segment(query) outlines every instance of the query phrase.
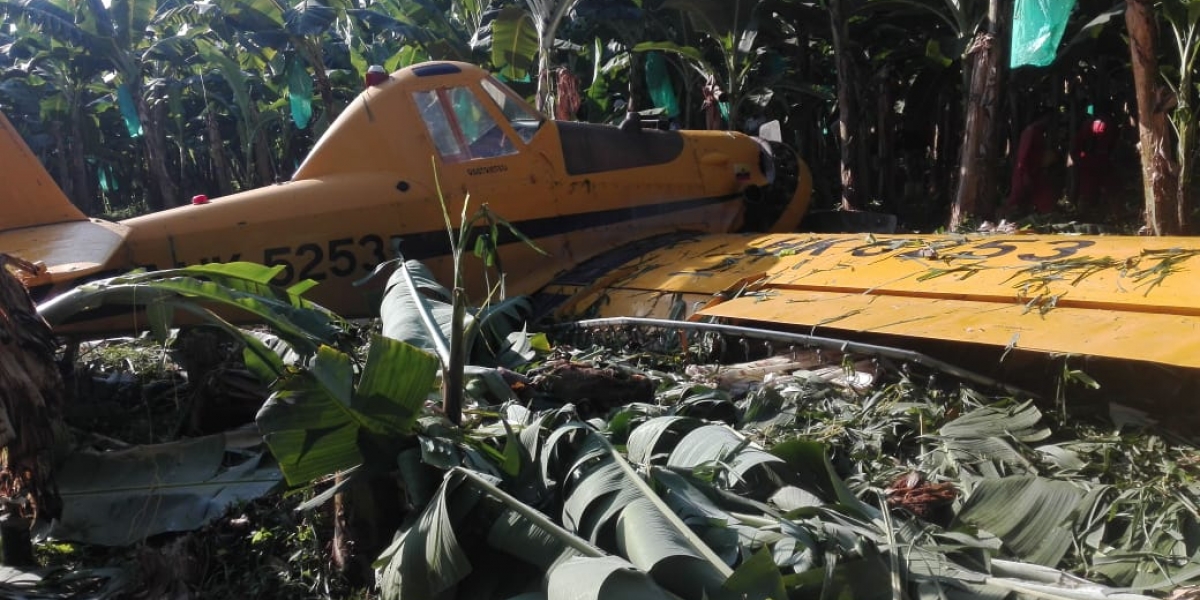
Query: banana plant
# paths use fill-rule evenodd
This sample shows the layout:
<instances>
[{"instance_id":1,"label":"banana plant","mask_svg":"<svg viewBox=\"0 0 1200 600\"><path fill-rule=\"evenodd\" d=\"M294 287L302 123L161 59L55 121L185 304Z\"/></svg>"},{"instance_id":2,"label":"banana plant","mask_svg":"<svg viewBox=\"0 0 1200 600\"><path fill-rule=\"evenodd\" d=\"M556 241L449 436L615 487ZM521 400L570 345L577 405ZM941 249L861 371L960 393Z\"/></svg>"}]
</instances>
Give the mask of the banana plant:
<instances>
[{"instance_id":1,"label":"banana plant","mask_svg":"<svg viewBox=\"0 0 1200 600\"><path fill-rule=\"evenodd\" d=\"M1196 203L1192 187L1197 159L1197 99L1200 94L1195 79L1195 72L1200 54L1200 2L1193 0L1166 0L1163 7L1164 16L1171 33L1170 41L1178 61L1178 69L1173 76L1164 70L1163 76L1177 102L1169 117L1176 134L1176 145L1175 156L1178 163L1178 174L1175 203L1176 219L1185 232L1190 226L1191 214Z\"/></svg>"},{"instance_id":2,"label":"banana plant","mask_svg":"<svg viewBox=\"0 0 1200 600\"><path fill-rule=\"evenodd\" d=\"M101 137L101 132L94 126L96 119L88 117L87 106L101 103L102 94L95 89L105 62L72 46L54 44L34 34L31 28L18 27L7 52L14 54L21 53L28 58L16 59L6 75L6 88L10 95L32 94L36 96L36 119L49 125L50 133L54 137L56 174L65 194L86 214L97 214L100 208L94 193L93 177L89 175L87 165L87 150L95 146L91 141ZM122 142L111 140L112 145L119 146Z\"/></svg>"},{"instance_id":3,"label":"banana plant","mask_svg":"<svg viewBox=\"0 0 1200 600\"><path fill-rule=\"evenodd\" d=\"M358 376L352 357L329 346L322 346L307 368L288 371L273 386L273 393L254 419L290 485L306 485L318 479L396 455L413 436L417 420L433 387L436 358L412 346L380 336L372 339L367 358Z\"/></svg>"},{"instance_id":4,"label":"banana plant","mask_svg":"<svg viewBox=\"0 0 1200 600\"><path fill-rule=\"evenodd\" d=\"M527 11L513 5L501 10L491 21L491 43L493 63L506 70L504 75L515 78L522 78L533 64L536 56L535 74L537 82L536 108L547 114L552 92L550 76L553 69L554 51L558 30L569 18L570 10L582 0L525 0Z\"/></svg>"},{"instance_id":5,"label":"banana plant","mask_svg":"<svg viewBox=\"0 0 1200 600\"><path fill-rule=\"evenodd\" d=\"M254 74L244 72L238 62L227 56L228 45L215 43L203 38L197 38L194 43L197 53L206 60L205 65L212 68L211 72L218 75L230 92L228 96L220 94L210 95L206 100L206 110L212 111L217 103L224 103L227 111L237 117L242 163L240 172L241 188L248 189L274 180L275 164L268 143L268 128L277 117L270 113L264 114L257 105L263 99L253 95L251 86L255 78ZM202 79L200 83L207 88L207 83ZM201 73L202 78L208 74Z\"/></svg>"},{"instance_id":6,"label":"banana plant","mask_svg":"<svg viewBox=\"0 0 1200 600\"><path fill-rule=\"evenodd\" d=\"M149 42L149 31L156 14L157 4L155 0L116 0L107 4L98 0L90 0L76 4L73 12L49 3L20 0L4 0L0 5L0 15L32 24L52 38L64 44L75 47L104 60L117 75L111 93L121 100L132 137L142 137L155 191L150 198L152 207L159 208L174 206L180 202L178 187L168 170L169 163L165 134L151 112L148 96L147 75L153 75L154 65L143 60L142 54Z\"/></svg>"},{"instance_id":7,"label":"banana plant","mask_svg":"<svg viewBox=\"0 0 1200 600\"><path fill-rule=\"evenodd\" d=\"M245 54L261 56L268 62L275 52L283 52L295 66L281 69L280 75L290 74L288 89L293 104L308 109L292 111L298 128L302 125L307 126L307 119L299 115L309 113L314 87L322 102L318 121L329 123L338 112L333 86L328 76L323 49L323 36L332 30L334 23L340 18L345 19L345 3L326 3L315 0L303 0L291 7L275 0L222 0L213 4L218 12L238 34L229 38L236 39Z\"/></svg>"},{"instance_id":8,"label":"banana plant","mask_svg":"<svg viewBox=\"0 0 1200 600\"><path fill-rule=\"evenodd\" d=\"M768 64L770 58L790 55L800 51L787 41L796 35L790 23L764 17L774 14L775 7L770 0L738 0L734 2L715 2L711 0L665 0L657 12L679 11L710 44L714 52L705 52L703 42L689 44L668 40L637 43L631 49L636 53L659 51L676 56L695 71L705 83L705 105L716 118L709 118L710 126L741 129L748 112L748 105L757 95L804 96L829 101L830 95L810 85L790 81L785 63ZM812 16L806 7L792 7L808 18Z\"/></svg>"},{"instance_id":9,"label":"banana plant","mask_svg":"<svg viewBox=\"0 0 1200 600\"><path fill-rule=\"evenodd\" d=\"M303 357L312 357L322 345L337 344L345 329L341 319L327 310L304 299L301 295L316 283L311 281L300 282L287 289L272 287L269 282L283 268L237 262L224 264L218 263L158 271L132 273L81 285L39 305L39 315L53 326L77 315L105 306L145 312L147 329L161 341L166 342L177 313L190 314L225 331L245 343L243 355L247 367L267 383L285 374L286 368L279 356L258 338L232 325L228 317L231 313L241 319L250 318L266 324L295 351Z\"/></svg>"}]
</instances>

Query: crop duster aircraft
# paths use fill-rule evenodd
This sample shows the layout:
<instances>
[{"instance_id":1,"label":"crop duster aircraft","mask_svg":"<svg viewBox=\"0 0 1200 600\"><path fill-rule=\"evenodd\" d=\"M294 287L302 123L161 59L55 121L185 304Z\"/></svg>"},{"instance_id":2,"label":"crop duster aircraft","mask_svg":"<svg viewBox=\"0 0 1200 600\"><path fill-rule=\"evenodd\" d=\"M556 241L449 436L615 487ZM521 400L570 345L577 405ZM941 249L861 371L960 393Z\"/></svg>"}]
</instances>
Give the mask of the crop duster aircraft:
<instances>
[{"instance_id":1,"label":"crop duster aircraft","mask_svg":"<svg viewBox=\"0 0 1200 600\"><path fill-rule=\"evenodd\" d=\"M82 281L128 270L243 260L283 266L276 283L317 280L309 298L346 317L369 316L376 310L370 295L352 284L392 256L393 239L407 258L424 260L444 282L450 279L449 241L442 209L457 217L464 203L485 204L545 252L545 256L512 234L496 241L511 293L533 293L557 317L603 316L682 317L939 349L947 357L1068 354L1192 373L1200 367L1200 244L1196 239L1011 235L894 235L797 233L808 206L811 180L802 161L780 144L727 131L667 131L547 120L505 86L474 65L436 61L403 69L368 87L334 122L288 182L117 222L90 219L73 207L1 114L0 154L7 184L0 189L0 251L40 265L23 280L39 299Z\"/></svg>"}]
</instances>

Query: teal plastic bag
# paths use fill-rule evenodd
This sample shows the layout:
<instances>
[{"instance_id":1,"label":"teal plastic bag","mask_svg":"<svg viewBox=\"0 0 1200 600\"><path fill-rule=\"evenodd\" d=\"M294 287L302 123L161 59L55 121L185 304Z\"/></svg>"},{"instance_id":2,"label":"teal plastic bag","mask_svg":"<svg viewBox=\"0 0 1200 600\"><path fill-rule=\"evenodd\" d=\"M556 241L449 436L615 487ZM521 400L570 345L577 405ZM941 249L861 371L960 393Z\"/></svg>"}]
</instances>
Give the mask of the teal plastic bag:
<instances>
[{"instance_id":1,"label":"teal plastic bag","mask_svg":"<svg viewBox=\"0 0 1200 600\"><path fill-rule=\"evenodd\" d=\"M303 62L297 57L292 56L289 60L287 70L288 96L292 119L297 128L303 130L308 126L312 116L312 107L313 85L312 78L308 73Z\"/></svg>"},{"instance_id":2,"label":"teal plastic bag","mask_svg":"<svg viewBox=\"0 0 1200 600\"><path fill-rule=\"evenodd\" d=\"M669 76L667 62L659 52L648 52L645 59L645 79L649 94L656 108L663 109L669 117L677 117L680 113L679 105Z\"/></svg>"},{"instance_id":3,"label":"teal plastic bag","mask_svg":"<svg viewBox=\"0 0 1200 600\"><path fill-rule=\"evenodd\" d=\"M132 138L137 138L141 136L143 132L142 126L133 97L131 93L126 85L120 85L117 89L117 96L119 109L127 128L128 132Z\"/></svg>"},{"instance_id":4,"label":"teal plastic bag","mask_svg":"<svg viewBox=\"0 0 1200 600\"><path fill-rule=\"evenodd\" d=\"M1025 65L1042 66L1050 65L1054 60L1069 17L1075 4L1075 0L1016 0L1014 7L1011 46L1010 69Z\"/></svg>"},{"instance_id":5,"label":"teal plastic bag","mask_svg":"<svg viewBox=\"0 0 1200 600\"><path fill-rule=\"evenodd\" d=\"M102 192L109 192L113 190L110 187L107 175L106 169L102 166L97 168L97 172L98 176L99 186Z\"/></svg>"}]
</instances>

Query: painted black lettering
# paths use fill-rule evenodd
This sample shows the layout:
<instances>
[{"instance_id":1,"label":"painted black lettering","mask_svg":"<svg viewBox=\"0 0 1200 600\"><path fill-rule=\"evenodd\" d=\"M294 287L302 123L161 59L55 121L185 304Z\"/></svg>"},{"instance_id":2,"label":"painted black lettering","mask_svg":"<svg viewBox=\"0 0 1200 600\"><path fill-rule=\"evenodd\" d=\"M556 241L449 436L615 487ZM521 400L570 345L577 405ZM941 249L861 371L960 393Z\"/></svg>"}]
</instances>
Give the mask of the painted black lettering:
<instances>
[{"instance_id":1,"label":"painted black lettering","mask_svg":"<svg viewBox=\"0 0 1200 600\"><path fill-rule=\"evenodd\" d=\"M209 257L202 257L199 261L199 265L204 265L218 263L235 262L241 260L241 253L235 253L227 259L223 259L220 255Z\"/></svg>"},{"instance_id":2,"label":"painted black lettering","mask_svg":"<svg viewBox=\"0 0 1200 600\"><path fill-rule=\"evenodd\" d=\"M324 258L324 252L321 246L313 243L304 243L297 247L295 253L298 258L308 255L311 256L305 264L300 268L298 276L299 280L311 279L315 281L320 281L326 279L326 273L317 269Z\"/></svg>"},{"instance_id":3,"label":"painted black lettering","mask_svg":"<svg viewBox=\"0 0 1200 600\"><path fill-rule=\"evenodd\" d=\"M373 234L369 234L359 238L358 243L361 247L367 248L371 254L372 258L364 262L363 266L363 270L367 272L371 272L380 264L386 260L385 248L383 239L379 235Z\"/></svg>"},{"instance_id":4,"label":"painted black lettering","mask_svg":"<svg viewBox=\"0 0 1200 600\"><path fill-rule=\"evenodd\" d=\"M821 239L813 241L807 240L801 242L780 244L776 253L782 256L786 256L804 254L808 254L812 256L820 256L830 248L837 244L848 241L853 238L831 238L829 239Z\"/></svg>"},{"instance_id":5,"label":"painted black lettering","mask_svg":"<svg viewBox=\"0 0 1200 600\"><path fill-rule=\"evenodd\" d=\"M875 242L870 244L854 248L850 254L855 257L870 257L882 255L899 249L891 242Z\"/></svg>"},{"instance_id":6,"label":"painted black lettering","mask_svg":"<svg viewBox=\"0 0 1200 600\"><path fill-rule=\"evenodd\" d=\"M1053 254L1042 256L1030 253L1017 255L1019 259L1025 261L1041 261L1061 259L1069 257L1075 254L1078 250L1093 246L1096 242L1089 240L1065 240L1059 241L1048 242L1048 244L1058 247Z\"/></svg>"},{"instance_id":7,"label":"painted black lettering","mask_svg":"<svg viewBox=\"0 0 1200 600\"><path fill-rule=\"evenodd\" d=\"M980 258L994 258L1006 255L1011 253L1017 249L1016 244L1034 242L1037 240L995 240L979 244L967 250L963 257ZM989 252L979 253L978 250L984 250Z\"/></svg>"},{"instance_id":8,"label":"painted black lettering","mask_svg":"<svg viewBox=\"0 0 1200 600\"><path fill-rule=\"evenodd\" d=\"M354 242L353 238L344 238L330 241L328 245L328 255L330 262L330 272L335 276L344 277L354 273L357 261L355 254L346 246L352 246Z\"/></svg>"},{"instance_id":9,"label":"painted black lettering","mask_svg":"<svg viewBox=\"0 0 1200 600\"><path fill-rule=\"evenodd\" d=\"M281 286L286 285L294 280L295 270L292 264L288 258L291 254L291 249L288 247L273 247L264 250L263 264L270 266L282 266L285 268L272 280L272 284Z\"/></svg>"},{"instance_id":10,"label":"painted black lettering","mask_svg":"<svg viewBox=\"0 0 1200 600\"><path fill-rule=\"evenodd\" d=\"M467 169L467 174L473 176L499 173L508 171L508 166L500 164L502 165L495 165L470 168Z\"/></svg>"}]
</instances>

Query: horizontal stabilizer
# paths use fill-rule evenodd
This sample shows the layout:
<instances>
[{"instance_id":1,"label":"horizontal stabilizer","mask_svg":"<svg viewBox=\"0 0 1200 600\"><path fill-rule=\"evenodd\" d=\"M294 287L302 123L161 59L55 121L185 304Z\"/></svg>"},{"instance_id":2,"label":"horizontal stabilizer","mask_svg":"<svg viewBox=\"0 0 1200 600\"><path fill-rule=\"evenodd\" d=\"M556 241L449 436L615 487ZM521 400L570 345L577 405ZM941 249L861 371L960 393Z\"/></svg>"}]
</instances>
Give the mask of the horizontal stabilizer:
<instances>
[{"instance_id":1,"label":"horizontal stabilizer","mask_svg":"<svg viewBox=\"0 0 1200 600\"><path fill-rule=\"evenodd\" d=\"M0 252L15 256L35 264L39 269L35 275L19 274L27 287L75 280L101 271L108 264L109 260L122 246L129 229L122 225L98 220L94 221L86 219L0 231Z\"/></svg>"}]
</instances>

